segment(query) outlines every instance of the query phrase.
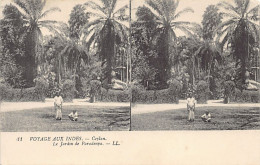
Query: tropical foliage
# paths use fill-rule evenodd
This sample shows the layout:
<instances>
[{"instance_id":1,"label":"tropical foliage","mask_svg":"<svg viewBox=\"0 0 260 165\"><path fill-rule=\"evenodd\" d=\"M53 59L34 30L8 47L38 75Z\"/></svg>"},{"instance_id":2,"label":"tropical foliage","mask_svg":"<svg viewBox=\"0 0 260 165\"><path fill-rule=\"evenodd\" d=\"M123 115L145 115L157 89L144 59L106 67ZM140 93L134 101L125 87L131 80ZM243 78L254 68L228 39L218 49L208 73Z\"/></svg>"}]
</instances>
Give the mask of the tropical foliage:
<instances>
[{"instance_id":1,"label":"tropical foliage","mask_svg":"<svg viewBox=\"0 0 260 165\"><path fill-rule=\"evenodd\" d=\"M205 10L200 24L184 20L184 13L192 18L193 8L181 8L182 1L176 0L145 0L144 5L131 10L135 12L134 20L130 20L128 4L117 0L104 0L94 1L88 0L83 4L75 5L71 11L68 22L60 22L53 20L46 20L46 16L61 10L55 7L44 11L47 0L14 0L11 4L5 5L3 9L3 17L0 21L0 86L8 88L10 95L16 95L20 99L19 91L24 91L27 95L43 92L48 97L52 97L56 91L62 91L65 100L71 101L75 97L87 97L94 96L91 100L122 101L129 100L129 90L119 91L112 90L112 79L117 79L127 83L132 87L132 99L136 101L161 103L166 102L174 102L178 103L179 97L185 98L186 94L191 92L195 94L200 102L206 103L208 98L217 99L228 96L231 100L246 88L246 77L256 79L256 72L259 49L259 5L252 6L250 0L236 0L207 6ZM48 29L51 35L42 35L43 28ZM232 84L233 94L231 98L228 84ZM131 82L127 82L131 71ZM255 100L254 94L250 100ZM40 100L44 100L43 95Z\"/></svg>"},{"instance_id":2,"label":"tropical foliage","mask_svg":"<svg viewBox=\"0 0 260 165\"><path fill-rule=\"evenodd\" d=\"M124 5L124 6L116 10L117 4L117 0L101 0L101 5L93 1L85 2L85 6L92 9L88 14L95 19L89 22L84 28L85 38L87 40L88 48L92 46L92 48L95 47L100 58L102 62L103 71L104 73L104 77L102 77L102 80L106 80L108 84L111 84L112 74L113 69L115 69L115 56L117 45L121 44L128 40L127 35L128 37L128 31L127 27L122 23L129 19L126 13L127 8L128 10L128 5Z\"/></svg>"},{"instance_id":3,"label":"tropical foliage","mask_svg":"<svg viewBox=\"0 0 260 165\"><path fill-rule=\"evenodd\" d=\"M237 61L237 65L240 68L237 74L237 83L240 89L245 82L245 75L246 71L250 68L248 65L249 64L250 56L253 52L253 47L258 47L259 43L259 11L260 6L258 5L250 9L249 10L250 0L234 0L234 5L226 2L219 3L218 5L220 8L226 10L222 14L227 20L223 22L223 23L219 25L218 29L221 29L221 33L218 36L217 40L220 40L222 37L221 45L222 47L226 44L231 47L231 54Z\"/></svg>"},{"instance_id":4,"label":"tropical foliage","mask_svg":"<svg viewBox=\"0 0 260 165\"><path fill-rule=\"evenodd\" d=\"M193 32L197 29L197 24L185 21L176 21L179 17L186 13L190 13L195 12L190 8L186 8L180 11L177 11L179 4L179 0L146 0L146 4L151 8L153 13L156 18L157 28L156 32L157 34L157 45L158 57L157 61L158 61L157 65L158 71L158 78L162 87L163 88L167 87L167 80L170 78L171 62L170 58L176 54L174 49L175 45L173 41L177 39L175 29L178 29L182 31L186 34L192 36ZM165 65L160 65L163 63Z\"/></svg>"}]
</instances>

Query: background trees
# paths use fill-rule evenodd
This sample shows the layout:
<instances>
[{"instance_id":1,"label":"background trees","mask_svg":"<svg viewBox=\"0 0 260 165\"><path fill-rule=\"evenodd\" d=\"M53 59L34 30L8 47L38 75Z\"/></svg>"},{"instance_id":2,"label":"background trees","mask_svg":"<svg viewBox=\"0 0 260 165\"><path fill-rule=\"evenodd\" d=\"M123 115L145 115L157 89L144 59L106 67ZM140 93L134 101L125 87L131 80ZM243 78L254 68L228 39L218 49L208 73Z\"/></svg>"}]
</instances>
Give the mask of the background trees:
<instances>
[{"instance_id":1,"label":"background trees","mask_svg":"<svg viewBox=\"0 0 260 165\"><path fill-rule=\"evenodd\" d=\"M16 87L21 87L26 84L23 83L26 77L25 76L25 66L23 62L26 56L25 52L26 48L25 42L26 38L26 32L25 23L21 14L17 8L13 5L10 4L5 6L3 12L4 17L3 18L0 22L1 45L1 71L6 82L8 82L11 86Z\"/></svg>"},{"instance_id":2,"label":"background trees","mask_svg":"<svg viewBox=\"0 0 260 165\"><path fill-rule=\"evenodd\" d=\"M5 56L12 58L14 57L17 62L19 69L22 73L22 77L25 81L24 87L30 87L34 85L33 81L37 74L38 59L41 55L40 48L40 42L42 39L41 28L44 27L49 29L53 31L55 28L56 21L40 20L50 13L56 11L60 10L57 8L52 8L43 12L43 9L47 1L39 0L30 0L26 1L22 0L15 0L14 3L16 5L6 5L4 13L4 18L1 22L2 40L4 47L4 51L9 53L9 55L4 52Z\"/></svg>"},{"instance_id":3,"label":"background trees","mask_svg":"<svg viewBox=\"0 0 260 165\"><path fill-rule=\"evenodd\" d=\"M132 58L132 76L135 81L141 84L145 87L151 89L149 88L154 88L157 84L158 80L154 79L157 73L157 67L156 69L157 61L157 57L158 57L154 41L154 34L156 30L156 21L155 17L148 7L143 6L138 8L136 13L137 19L132 25L132 53L133 51Z\"/></svg>"}]
</instances>

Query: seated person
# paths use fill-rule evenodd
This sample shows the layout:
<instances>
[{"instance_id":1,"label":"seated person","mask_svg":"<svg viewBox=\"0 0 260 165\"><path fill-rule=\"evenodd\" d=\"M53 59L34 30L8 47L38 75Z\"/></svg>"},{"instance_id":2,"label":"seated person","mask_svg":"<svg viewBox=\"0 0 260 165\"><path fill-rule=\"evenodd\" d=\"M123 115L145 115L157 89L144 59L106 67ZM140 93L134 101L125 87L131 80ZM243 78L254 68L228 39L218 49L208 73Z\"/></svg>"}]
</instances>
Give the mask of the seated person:
<instances>
[{"instance_id":1,"label":"seated person","mask_svg":"<svg viewBox=\"0 0 260 165\"><path fill-rule=\"evenodd\" d=\"M201 116L202 120L205 122L210 122L211 120L211 115L207 110L206 113Z\"/></svg>"},{"instance_id":2,"label":"seated person","mask_svg":"<svg viewBox=\"0 0 260 165\"><path fill-rule=\"evenodd\" d=\"M76 110L73 110L73 112L71 112L68 116L71 121L77 121L78 119L78 115Z\"/></svg>"}]
</instances>

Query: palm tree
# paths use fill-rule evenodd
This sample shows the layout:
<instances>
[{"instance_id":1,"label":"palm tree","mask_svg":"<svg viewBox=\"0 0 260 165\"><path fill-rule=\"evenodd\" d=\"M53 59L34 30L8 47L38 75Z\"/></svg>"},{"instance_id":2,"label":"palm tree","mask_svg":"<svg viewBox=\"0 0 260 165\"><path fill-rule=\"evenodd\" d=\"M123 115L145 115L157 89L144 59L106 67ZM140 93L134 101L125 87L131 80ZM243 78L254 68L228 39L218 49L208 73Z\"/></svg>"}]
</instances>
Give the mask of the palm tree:
<instances>
[{"instance_id":1,"label":"palm tree","mask_svg":"<svg viewBox=\"0 0 260 165\"><path fill-rule=\"evenodd\" d=\"M255 22L259 21L259 17L258 12L260 8L260 5L258 5L249 10L250 0L234 0L234 5L226 2L222 2L217 5L225 10L222 14L227 20L220 24L217 30L221 30L216 40L219 41L222 39L221 44L222 49L226 43L228 47L230 44L233 56L237 61L237 65L240 65L240 70L239 77L241 78L242 84L244 84L246 68L248 63L249 56L249 52L251 51L253 43L259 42L259 30L260 26Z\"/></svg>"},{"instance_id":2,"label":"palm tree","mask_svg":"<svg viewBox=\"0 0 260 165\"><path fill-rule=\"evenodd\" d=\"M70 29L68 25L64 23L60 25L60 31L55 37L51 38L52 41L55 45L56 49L54 54L56 54L55 58L56 62L55 66L57 71L57 74L58 84L61 84L62 79L66 77L69 73L70 76L66 78L71 78L75 81L77 74L79 71L81 66L84 65L88 65L89 59L90 58L87 50L85 46L81 40L77 38L71 37Z\"/></svg>"},{"instance_id":3,"label":"palm tree","mask_svg":"<svg viewBox=\"0 0 260 165\"><path fill-rule=\"evenodd\" d=\"M42 39L42 35L41 30L42 28L46 28L50 30L51 31L55 31L55 28L57 23L56 21L48 20L40 20L52 12L56 11L60 11L60 9L58 8L52 8L43 12L43 9L46 3L46 0L14 0L14 2L17 6L19 11L21 12L23 19L26 24L27 30L27 44L26 42L27 48L25 49L29 52L25 53L28 55L27 58L26 75L29 87L33 85L33 80L36 76L37 72L37 60L39 57L40 53L38 53L40 46L40 42Z\"/></svg>"},{"instance_id":4,"label":"palm tree","mask_svg":"<svg viewBox=\"0 0 260 165\"><path fill-rule=\"evenodd\" d=\"M128 41L128 28L122 23L130 18L126 15L126 10L128 7L128 5L125 5L117 10L115 10L117 2L117 0L100 0L101 4L95 3L94 1L90 1L85 3L86 6L92 8L91 12L88 13L90 17L95 19L91 21L84 27L85 31L85 38L87 41L88 49L91 45L97 47L98 53L104 67L104 76L103 80L106 80L109 85L112 78L111 74L115 66L115 62L116 44L126 41Z\"/></svg>"},{"instance_id":5,"label":"palm tree","mask_svg":"<svg viewBox=\"0 0 260 165\"><path fill-rule=\"evenodd\" d=\"M87 64L89 60L89 57L88 52L85 46L82 41L78 40L79 39L74 39L68 36L69 34L69 28L66 24L64 28L65 32L64 35L60 35L62 43L64 47L62 51L58 54L59 68L59 76L58 81L60 85L61 77L62 79L61 73L63 69L69 70L72 74L74 82L75 83L76 78L76 74L79 70L82 63ZM67 37L66 35L67 33Z\"/></svg>"},{"instance_id":6,"label":"palm tree","mask_svg":"<svg viewBox=\"0 0 260 165\"><path fill-rule=\"evenodd\" d=\"M159 76L162 84L165 86L168 79L169 79L171 67L170 61L169 59L171 52L175 53L169 48L171 47L175 47L172 45L172 41L176 40L176 36L175 29L178 29L185 33L185 34L192 35L192 31L196 30L197 24L185 21L176 21L176 19L180 17L182 14L190 12L195 12L190 8L186 8L178 12L177 11L178 6L179 4L179 0L146 0L147 5L152 9L152 11L156 18L158 27L157 28L157 32L159 35L158 41L159 45L158 46L159 58L158 62L160 63L159 66L161 66Z\"/></svg>"}]
</instances>

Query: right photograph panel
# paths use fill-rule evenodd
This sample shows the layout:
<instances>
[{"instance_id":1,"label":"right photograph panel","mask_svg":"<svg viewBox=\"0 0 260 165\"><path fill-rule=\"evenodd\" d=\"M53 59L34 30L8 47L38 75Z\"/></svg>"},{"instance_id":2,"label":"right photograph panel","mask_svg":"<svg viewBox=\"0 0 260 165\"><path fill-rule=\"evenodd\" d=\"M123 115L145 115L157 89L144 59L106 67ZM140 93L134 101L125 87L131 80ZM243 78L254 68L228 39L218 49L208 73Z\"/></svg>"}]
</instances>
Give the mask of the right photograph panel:
<instances>
[{"instance_id":1,"label":"right photograph panel","mask_svg":"<svg viewBox=\"0 0 260 165\"><path fill-rule=\"evenodd\" d=\"M214 0L145 0L141 1L130 0L131 10L130 28L131 32L131 76L132 87L131 110L131 131L181 130L260 130L260 85L259 64L260 60L259 49L259 8L260 2L256 0L228 0L224 1Z\"/></svg>"}]
</instances>

